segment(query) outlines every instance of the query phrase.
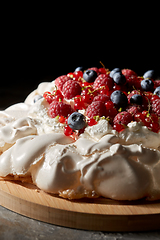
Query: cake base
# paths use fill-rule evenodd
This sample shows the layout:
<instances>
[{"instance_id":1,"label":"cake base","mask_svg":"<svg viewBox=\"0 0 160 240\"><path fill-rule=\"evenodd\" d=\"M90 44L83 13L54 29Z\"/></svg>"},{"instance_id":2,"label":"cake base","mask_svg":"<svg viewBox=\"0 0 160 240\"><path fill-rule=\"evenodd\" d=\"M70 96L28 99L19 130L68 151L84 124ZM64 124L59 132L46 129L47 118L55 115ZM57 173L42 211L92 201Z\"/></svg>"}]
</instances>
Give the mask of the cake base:
<instances>
[{"instance_id":1,"label":"cake base","mask_svg":"<svg viewBox=\"0 0 160 240\"><path fill-rule=\"evenodd\" d=\"M136 201L115 201L103 198L72 200L72 201L58 197L58 196L46 193L40 190L32 184L28 183L23 183L19 181L14 181L4 180L4 178L0 178L0 205L15 212L34 219L61 226L88 230L111 231L117 232L124 231L143 231L156 230L160 229L160 201L149 202L143 199Z\"/></svg>"}]
</instances>

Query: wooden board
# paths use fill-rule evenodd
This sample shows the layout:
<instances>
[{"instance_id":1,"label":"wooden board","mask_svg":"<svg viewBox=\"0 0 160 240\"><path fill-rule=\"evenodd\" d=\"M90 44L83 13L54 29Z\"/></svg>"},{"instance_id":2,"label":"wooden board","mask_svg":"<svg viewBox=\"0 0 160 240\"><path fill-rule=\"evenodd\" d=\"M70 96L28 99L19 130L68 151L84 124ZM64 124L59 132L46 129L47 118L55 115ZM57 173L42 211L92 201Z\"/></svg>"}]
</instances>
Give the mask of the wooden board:
<instances>
[{"instance_id":1,"label":"wooden board","mask_svg":"<svg viewBox=\"0 0 160 240\"><path fill-rule=\"evenodd\" d=\"M69 200L63 199L57 196L45 193L37 188L32 184L13 181L7 181L0 177L0 205L25 216L49 223L67 227L90 230L111 231L138 231L155 230L160 229L160 201L152 202L146 202L145 200L133 201L113 201L109 199L102 198L94 199L84 199L71 201Z\"/></svg>"}]
</instances>

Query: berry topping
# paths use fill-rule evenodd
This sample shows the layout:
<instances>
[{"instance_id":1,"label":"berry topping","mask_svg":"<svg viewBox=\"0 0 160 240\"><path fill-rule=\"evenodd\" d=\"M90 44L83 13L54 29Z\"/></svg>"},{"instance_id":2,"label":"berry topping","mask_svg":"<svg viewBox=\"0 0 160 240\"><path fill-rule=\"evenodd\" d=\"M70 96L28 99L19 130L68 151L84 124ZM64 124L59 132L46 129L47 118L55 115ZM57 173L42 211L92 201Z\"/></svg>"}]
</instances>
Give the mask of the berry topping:
<instances>
[{"instance_id":1,"label":"berry topping","mask_svg":"<svg viewBox=\"0 0 160 240\"><path fill-rule=\"evenodd\" d=\"M130 103L137 104L138 105L142 105L143 99L141 95L139 94L134 94L130 99Z\"/></svg>"},{"instance_id":2,"label":"berry topping","mask_svg":"<svg viewBox=\"0 0 160 240\"><path fill-rule=\"evenodd\" d=\"M97 122L94 118L90 118L87 122L89 126L92 126L97 124Z\"/></svg>"},{"instance_id":3,"label":"berry topping","mask_svg":"<svg viewBox=\"0 0 160 240\"><path fill-rule=\"evenodd\" d=\"M60 91L62 91L63 86L65 82L71 79L71 78L65 75L63 75L55 79L55 84Z\"/></svg>"},{"instance_id":4,"label":"berry topping","mask_svg":"<svg viewBox=\"0 0 160 240\"><path fill-rule=\"evenodd\" d=\"M118 85L122 85L126 83L126 79L124 75L120 72L116 72L113 76L113 78L114 82Z\"/></svg>"},{"instance_id":5,"label":"berry topping","mask_svg":"<svg viewBox=\"0 0 160 240\"><path fill-rule=\"evenodd\" d=\"M131 122L132 121L133 121L132 113L131 115L129 112L125 111L118 113L115 117L113 121L114 124L113 128L118 131L120 131L126 128L127 124Z\"/></svg>"},{"instance_id":6,"label":"berry topping","mask_svg":"<svg viewBox=\"0 0 160 240\"><path fill-rule=\"evenodd\" d=\"M127 106L128 102L127 96L122 92L118 90L117 90L113 92L110 97L112 102L119 108L119 107L123 108Z\"/></svg>"},{"instance_id":7,"label":"berry topping","mask_svg":"<svg viewBox=\"0 0 160 240\"><path fill-rule=\"evenodd\" d=\"M72 113L68 118L68 124L70 128L75 130L79 130L84 128L86 124L85 117L83 114L76 112Z\"/></svg>"},{"instance_id":8,"label":"berry topping","mask_svg":"<svg viewBox=\"0 0 160 240\"><path fill-rule=\"evenodd\" d=\"M160 80L155 80L154 83L155 88L159 87L160 85Z\"/></svg>"},{"instance_id":9,"label":"berry topping","mask_svg":"<svg viewBox=\"0 0 160 240\"><path fill-rule=\"evenodd\" d=\"M136 94L140 94L140 91L134 90L132 92L128 94L127 99L128 97L128 102L130 105L130 100L132 96Z\"/></svg>"},{"instance_id":10,"label":"berry topping","mask_svg":"<svg viewBox=\"0 0 160 240\"><path fill-rule=\"evenodd\" d=\"M123 69L122 72L123 75L127 77L128 76L129 77L133 76L137 76L137 75L133 70L129 69Z\"/></svg>"},{"instance_id":11,"label":"berry topping","mask_svg":"<svg viewBox=\"0 0 160 240\"><path fill-rule=\"evenodd\" d=\"M74 99L74 107L75 111L82 110L86 108L84 101L82 100L82 96L81 95L77 95Z\"/></svg>"},{"instance_id":12,"label":"berry topping","mask_svg":"<svg viewBox=\"0 0 160 240\"><path fill-rule=\"evenodd\" d=\"M96 72L98 76L99 74L99 69L96 67L90 67L92 68L88 68L88 70L92 70Z\"/></svg>"},{"instance_id":13,"label":"berry topping","mask_svg":"<svg viewBox=\"0 0 160 240\"><path fill-rule=\"evenodd\" d=\"M94 90L91 86L86 88L82 91L81 95L82 97L82 101L86 104L91 104L94 98L97 94L97 92L98 91Z\"/></svg>"},{"instance_id":14,"label":"berry topping","mask_svg":"<svg viewBox=\"0 0 160 240\"><path fill-rule=\"evenodd\" d=\"M109 75L112 79L113 77L113 75L118 72L121 72L121 69L119 68L114 68L110 73Z\"/></svg>"},{"instance_id":15,"label":"berry topping","mask_svg":"<svg viewBox=\"0 0 160 240\"><path fill-rule=\"evenodd\" d=\"M141 86L142 90L147 91L152 91L154 87L154 84L152 80L150 79L145 79L141 81Z\"/></svg>"},{"instance_id":16,"label":"berry topping","mask_svg":"<svg viewBox=\"0 0 160 240\"><path fill-rule=\"evenodd\" d=\"M68 80L63 86L62 91L63 94L66 99L70 99L76 96L76 95L80 95L81 93L81 87L77 81L72 80Z\"/></svg>"},{"instance_id":17,"label":"berry topping","mask_svg":"<svg viewBox=\"0 0 160 240\"><path fill-rule=\"evenodd\" d=\"M101 117L106 115L105 114L106 108L104 103L100 101L94 101L96 102L92 102L88 107L86 110L86 116L89 118L94 118L92 117L97 116Z\"/></svg>"},{"instance_id":18,"label":"berry topping","mask_svg":"<svg viewBox=\"0 0 160 240\"><path fill-rule=\"evenodd\" d=\"M156 99L152 104L152 108L153 112L155 112L160 118L160 98L158 99Z\"/></svg>"},{"instance_id":19,"label":"berry topping","mask_svg":"<svg viewBox=\"0 0 160 240\"><path fill-rule=\"evenodd\" d=\"M76 68L74 72L70 72L66 75L60 76L55 80L56 90L52 92L46 92L42 95L50 105L49 110L49 115L53 118L57 117L57 120L62 124L64 124L64 131L65 135L70 136L75 139L83 132L86 125L93 126L102 118L106 119L113 128L114 129L119 132L125 129L128 123L132 121L136 121L147 127L150 130L156 133L160 131L160 80L155 80L155 72L152 70L147 71L142 77L138 76L132 69L126 69L114 68L110 73L101 62L103 68L88 68L85 72L83 67ZM41 98L38 94L34 101L34 102ZM87 117L87 125L86 123L84 115ZM69 100L70 104L66 104L67 100ZM79 111L83 111L83 116Z\"/></svg>"},{"instance_id":20,"label":"berry topping","mask_svg":"<svg viewBox=\"0 0 160 240\"><path fill-rule=\"evenodd\" d=\"M114 105L115 104L111 101L107 101L105 104L106 110L105 116L108 118L110 123L112 124L114 118L117 114L118 112Z\"/></svg>"},{"instance_id":21,"label":"berry topping","mask_svg":"<svg viewBox=\"0 0 160 240\"><path fill-rule=\"evenodd\" d=\"M74 134L74 130L73 129L68 126L70 125L66 125L64 128L64 133L66 136L70 136Z\"/></svg>"},{"instance_id":22,"label":"berry topping","mask_svg":"<svg viewBox=\"0 0 160 240\"><path fill-rule=\"evenodd\" d=\"M67 117L72 113L75 111L71 108L71 105L61 102L53 101L50 105L49 109L49 113L50 117L55 118L57 116L62 116Z\"/></svg>"},{"instance_id":23,"label":"berry topping","mask_svg":"<svg viewBox=\"0 0 160 240\"><path fill-rule=\"evenodd\" d=\"M155 71L153 70L148 70L148 71L144 73L143 77L144 79L148 78L151 79L155 79Z\"/></svg>"},{"instance_id":24,"label":"berry topping","mask_svg":"<svg viewBox=\"0 0 160 240\"><path fill-rule=\"evenodd\" d=\"M100 95L95 96L93 100L93 102L96 101L100 101L105 103L106 102L110 100L109 96L108 96L104 94L103 95L99 94Z\"/></svg>"},{"instance_id":25,"label":"berry topping","mask_svg":"<svg viewBox=\"0 0 160 240\"><path fill-rule=\"evenodd\" d=\"M63 100L63 96L61 92L59 90L55 90L55 91L52 92L54 93L49 92L45 92L43 95L43 96L49 104L53 101L62 101Z\"/></svg>"},{"instance_id":26,"label":"berry topping","mask_svg":"<svg viewBox=\"0 0 160 240\"><path fill-rule=\"evenodd\" d=\"M101 89L102 87L107 85L108 89L112 90L111 89L113 88L114 84L113 79L107 74L100 74L96 79L94 82L93 87L95 89Z\"/></svg>"},{"instance_id":27,"label":"berry topping","mask_svg":"<svg viewBox=\"0 0 160 240\"><path fill-rule=\"evenodd\" d=\"M157 87L153 93L154 94L158 95L160 99L160 86L158 87Z\"/></svg>"},{"instance_id":28,"label":"berry topping","mask_svg":"<svg viewBox=\"0 0 160 240\"><path fill-rule=\"evenodd\" d=\"M83 75L83 79L87 82L92 83L90 82L94 82L97 77L97 72L93 70L86 70Z\"/></svg>"},{"instance_id":29,"label":"berry topping","mask_svg":"<svg viewBox=\"0 0 160 240\"><path fill-rule=\"evenodd\" d=\"M142 107L140 106L131 106L127 109L126 109L128 112L132 114L133 117L136 113L137 113L142 111Z\"/></svg>"}]
</instances>

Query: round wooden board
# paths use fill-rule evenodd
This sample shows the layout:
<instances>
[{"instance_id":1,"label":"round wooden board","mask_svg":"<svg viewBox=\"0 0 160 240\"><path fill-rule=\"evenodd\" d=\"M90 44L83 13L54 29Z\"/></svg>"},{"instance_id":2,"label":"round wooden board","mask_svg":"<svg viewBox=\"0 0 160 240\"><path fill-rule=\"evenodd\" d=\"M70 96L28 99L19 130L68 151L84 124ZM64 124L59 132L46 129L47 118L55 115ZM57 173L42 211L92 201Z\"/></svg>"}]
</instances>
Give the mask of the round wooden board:
<instances>
[{"instance_id":1,"label":"round wooden board","mask_svg":"<svg viewBox=\"0 0 160 240\"><path fill-rule=\"evenodd\" d=\"M24 183L17 181L10 181L0 178L0 205L1 205L13 211L28 217L49 223L67 227L90 230L109 231L138 231L155 230L160 229L160 201L152 202L146 202L145 200L133 201L113 201L109 199L102 198L94 199L85 199L70 201L54 195L48 194L38 189L33 185L28 183Z\"/></svg>"}]
</instances>

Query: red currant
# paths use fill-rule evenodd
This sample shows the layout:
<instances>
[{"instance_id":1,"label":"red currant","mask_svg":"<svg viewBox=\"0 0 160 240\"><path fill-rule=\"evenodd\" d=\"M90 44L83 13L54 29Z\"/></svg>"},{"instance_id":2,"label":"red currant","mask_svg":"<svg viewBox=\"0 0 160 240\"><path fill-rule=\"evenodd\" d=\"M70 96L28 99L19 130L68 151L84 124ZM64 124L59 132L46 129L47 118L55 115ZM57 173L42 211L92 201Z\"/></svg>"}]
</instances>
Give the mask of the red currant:
<instances>
[{"instance_id":1,"label":"red currant","mask_svg":"<svg viewBox=\"0 0 160 240\"><path fill-rule=\"evenodd\" d=\"M145 120L145 116L140 112L137 112L134 116L134 120L138 122L140 122L144 124Z\"/></svg>"},{"instance_id":2,"label":"red currant","mask_svg":"<svg viewBox=\"0 0 160 240\"><path fill-rule=\"evenodd\" d=\"M52 96L51 92L45 92L43 95L43 96L49 104L53 101L53 94Z\"/></svg>"},{"instance_id":3,"label":"red currant","mask_svg":"<svg viewBox=\"0 0 160 240\"><path fill-rule=\"evenodd\" d=\"M72 80L74 76L74 73L71 72L67 74L67 77L70 77Z\"/></svg>"},{"instance_id":4,"label":"red currant","mask_svg":"<svg viewBox=\"0 0 160 240\"><path fill-rule=\"evenodd\" d=\"M116 124L113 125L113 129L117 131L118 132L120 132L124 130L125 128L125 126L121 124L116 123Z\"/></svg>"},{"instance_id":5,"label":"red currant","mask_svg":"<svg viewBox=\"0 0 160 240\"><path fill-rule=\"evenodd\" d=\"M82 87L88 87L93 85L92 81L91 83L87 82L82 82Z\"/></svg>"},{"instance_id":6,"label":"red currant","mask_svg":"<svg viewBox=\"0 0 160 240\"><path fill-rule=\"evenodd\" d=\"M93 99L97 94L96 90L95 92L91 87L87 87L89 88L86 88L81 92L82 100L84 103L91 104L93 100Z\"/></svg>"},{"instance_id":7,"label":"red currant","mask_svg":"<svg viewBox=\"0 0 160 240\"><path fill-rule=\"evenodd\" d=\"M74 102L74 107L75 111L80 110L86 109L86 107L83 101L82 102L82 97L79 95L75 97L74 101L75 103Z\"/></svg>"},{"instance_id":8,"label":"red currant","mask_svg":"<svg viewBox=\"0 0 160 240\"><path fill-rule=\"evenodd\" d=\"M159 99L159 96L157 95L152 95L151 100L152 104L156 99Z\"/></svg>"},{"instance_id":9,"label":"red currant","mask_svg":"<svg viewBox=\"0 0 160 240\"><path fill-rule=\"evenodd\" d=\"M83 76L83 72L81 71L77 71L73 73L73 79L77 81L81 80L81 79Z\"/></svg>"},{"instance_id":10,"label":"red currant","mask_svg":"<svg viewBox=\"0 0 160 240\"><path fill-rule=\"evenodd\" d=\"M112 109L114 107L114 103L111 101L107 101L105 104L107 110Z\"/></svg>"},{"instance_id":11,"label":"red currant","mask_svg":"<svg viewBox=\"0 0 160 240\"><path fill-rule=\"evenodd\" d=\"M106 113L105 116L110 118L109 119L109 120L112 125L112 123L114 118L118 113L118 112L114 105L112 101L107 101L105 104L106 109Z\"/></svg>"},{"instance_id":12,"label":"red currant","mask_svg":"<svg viewBox=\"0 0 160 240\"><path fill-rule=\"evenodd\" d=\"M104 68L99 68L98 70L100 74L106 74L106 69Z\"/></svg>"},{"instance_id":13,"label":"red currant","mask_svg":"<svg viewBox=\"0 0 160 240\"><path fill-rule=\"evenodd\" d=\"M108 96L111 95L109 93L109 89L107 85L103 85L105 86L101 86L99 90L98 90L100 94L104 94Z\"/></svg>"},{"instance_id":14,"label":"red currant","mask_svg":"<svg viewBox=\"0 0 160 240\"><path fill-rule=\"evenodd\" d=\"M64 130L64 134L67 136L73 135L74 132L73 129L71 129L68 125L66 126L65 126Z\"/></svg>"},{"instance_id":15,"label":"red currant","mask_svg":"<svg viewBox=\"0 0 160 240\"><path fill-rule=\"evenodd\" d=\"M152 122L148 128L152 131L155 132L158 132L160 130L160 126L159 123L155 122L154 122L153 123Z\"/></svg>"},{"instance_id":16,"label":"red currant","mask_svg":"<svg viewBox=\"0 0 160 240\"><path fill-rule=\"evenodd\" d=\"M87 122L89 126L92 126L97 124L97 121L94 119L92 118L87 121Z\"/></svg>"},{"instance_id":17,"label":"red currant","mask_svg":"<svg viewBox=\"0 0 160 240\"><path fill-rule=\"evenodd\" d=\"M63 116L59 116L58 122L59 120L59 122L64 124L65 122L65 117Z\"/></svg>"},{"instance_id":18,"label":"red currant","mask_svg":"<svg viewBox=\"0 0 160 240\"><path fill-rule=\"evenodd\" d=\"M53 94L53 99L54 101L58 101L61 100L62 101L64 97L63 96L60 90L55 90L54 92L53 90L52 96Z\"/></svg>"}]
</instances>

